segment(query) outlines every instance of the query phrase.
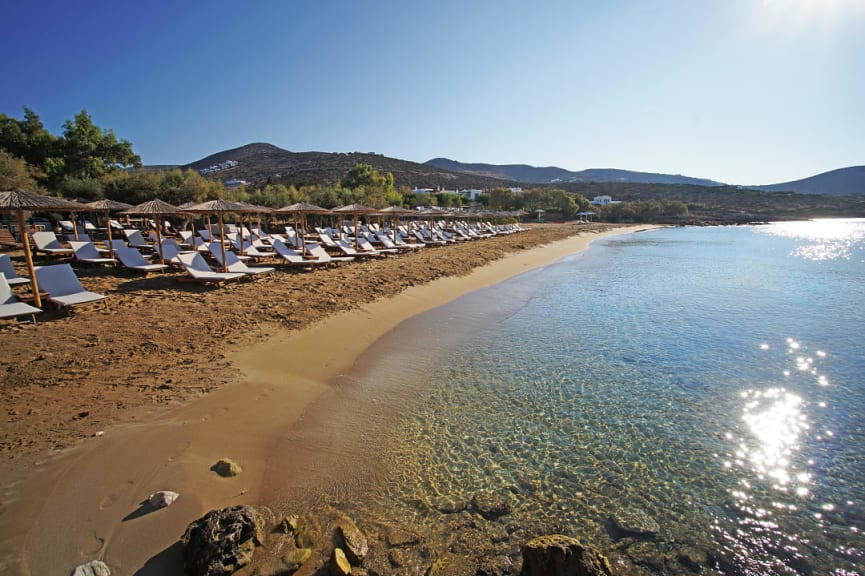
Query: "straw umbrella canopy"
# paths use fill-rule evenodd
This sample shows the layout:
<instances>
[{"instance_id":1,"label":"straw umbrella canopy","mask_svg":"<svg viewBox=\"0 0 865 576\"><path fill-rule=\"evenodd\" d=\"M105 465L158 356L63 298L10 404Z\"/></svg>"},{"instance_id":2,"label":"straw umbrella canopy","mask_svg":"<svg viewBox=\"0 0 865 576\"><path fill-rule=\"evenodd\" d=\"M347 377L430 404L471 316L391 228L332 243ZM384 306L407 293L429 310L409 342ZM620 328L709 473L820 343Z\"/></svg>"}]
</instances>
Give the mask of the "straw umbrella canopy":
<instances>
[{"instance_id":1,"label":"straw umbrella canopy","mask_svg":"<svg viewBox=\"0 0 865 576\"><path fill-rule=\"evenodd\" d=\"M104 214L107 236L109 244L109 255L113 259L113 247L111 225L109 219L109 213L113 211L120 211L132 208L132 205L108 199L103 199L91 202L83 205L95 212L100 212Z\"/></svg>"},{"instance_id":2,"label":"straw umbrella canopy","mask_svg":"<svg viewBox=\"0 0 865 576\"><path fill-rule=\"evenodd\" d=\"M434 217L439 216L447 216L451 214L448 210L443 209L434 207L429 207L418 214L429 217L430 239L433 240L435 239L433 235L433 221Z\"/></svg>"},{"instance_id":3,"label":"straw umbrella canopy","mask_svg":"<svg viewBox=\"0 0 865 576\"><path fill-rule=\"evenodd\" d=\"M359 248L358 239L358 214L371 214L379 211L378 210L358 204L351 204L333 209L333 212L343 214L352 214L353 218L355 238L355 248Z\"/></svg>"},{"instance_id":4,"label":"straw umbrella canopy","mask_svg":"<svg viewBox=\"0 0 865 576\"><path fill-rule=\"evenodd\" d=\"M178 207L157 198L157 199L150 200L128 209L121 212L122 214L131 215L149 215L153 216L156 222L156 229L159 259L161 264L164 264L163 251L161 233L161 217L165 215L176 215L184 213Z\"/></svg>"},{"instance_id":5,"label":"straw umbrella canopy","mask_svg":"<svg viewBox=\"0 0 865 576\"><path fill-rule=\"evenodd\" d=\"M392 217L392 233L394 242L396 241L397 229L396 222L400 216L414 215L418 212L398 206L390 206L377 211L377 215L388 216Z\"/></svg>"},{"instance_id":6,"label":"straw umbrella canopy","mask_svg":"<svg viewBox=\"0 0 865 576\"><path fill-rule=\"evenodd\" d=\"M301 219L300 235L301 249L305 253L305 244L304 233L306 230L306 214L332 214L331 210L312 204L305 202L300 202L275 210L276 213L286 213L295 215L295 225L298 214Z\"/></svg>"},{"instance_id":7,"label":"straw umbrella canopy","mask_svg":"<svg viewBox=\"0 0 865 576\"><path fill-rule=\"evenodd\" d=\"M258 217L258 229L260 234L262 230L261 223L261 215L273 213L276 209L266 206L256 205L242 201L236 203L247 208L249 217L248 221L251 234L252 230L252 214L256 214ZM241 239L241 254L243 254L243 247L242 236Z\"/></svg>"},{"instance_id":8,"label":"straw umbrella canopy","mask_svg":"<svg viewBox=\"0 0 865 576\"><path fill-rule=\"evenodd\" d=\"M16 214L19 231L24 249L25 257L31 281L31 287L34 297L34 301L37 307L41 307L42 305L30 247L29 238L26 230L24 216L25 211L32 212L58 210L67 211L80 211L85 208L81 204L60 198L45 196L16 188L10 191L0 192L0 212Z\"/></svg>"},{"instance_id":9,"label":"straw umbrella canopy","mask_svg":"<svg viewBox=\"0 0 865 576\"><path fill-rule=\"evenodd\" d=\"M216 213L218 217L218 222L220 230L220 242L223 267L223 272L228 272L225 254L224 213L235 213L240 214L250 212L249 208L239 203L221 199L216 199L201 203L188 207L185 211L189 212L212 213Z\"/></svg>"}]
</instances>

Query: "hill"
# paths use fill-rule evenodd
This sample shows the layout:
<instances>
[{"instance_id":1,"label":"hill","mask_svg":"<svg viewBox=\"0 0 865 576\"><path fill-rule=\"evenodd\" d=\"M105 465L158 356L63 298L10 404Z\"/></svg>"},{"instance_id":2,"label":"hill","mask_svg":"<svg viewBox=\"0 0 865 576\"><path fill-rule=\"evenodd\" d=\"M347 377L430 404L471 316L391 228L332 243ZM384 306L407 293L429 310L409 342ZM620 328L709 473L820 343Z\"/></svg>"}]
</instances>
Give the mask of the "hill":
<instances>
[{"instance_id":1,"label":"hill","mask_svg":"<svg viewBox=\"0 0 865 576\"><path fill-rule=\"evenodd\" d=\"M750 188L766 191L791 191L806 194L835 195L839 196L860 195L865 195L865 166L854 166L834 170L799 180L778 184L755 186L750 186Z\"/></svg>"},{"instance_id":2,"label":"hill","mask_svg":"<svg viewBox=\"0 0 865 576\"><path fill-rule=\"evenodd\" d=\"M685 176L612 169L590 169L579 171L571 171L556 167L538 167L522 164L501 165L477 163L463 163L445 158L435 158L425 163L452 172L458 172L534 184L588 182L624 182L670 184L687 184L703 186L722 186L722 183L710 180Z\"/></svg>"},{"instance_id":3,"label":"hill","mask_svg":"<svg viewBox=\"0 0 865 576\"><path fill-rule=\"evenodd\" d=\"M379 154L363 153L291 152L267 143L255 143L220 152L192 163L184 167L199 170L221 165L226 167L206 176L220 180L239 179L258 184L269 180L295 186L336 184L358 163L369 164L382 173L391 172L397 187L431 187L440 186L447 189L464 188L490 188L508 185L505 181L480 175L450 172L430 165L391 158Z\"/></svg>"}]
</instances>

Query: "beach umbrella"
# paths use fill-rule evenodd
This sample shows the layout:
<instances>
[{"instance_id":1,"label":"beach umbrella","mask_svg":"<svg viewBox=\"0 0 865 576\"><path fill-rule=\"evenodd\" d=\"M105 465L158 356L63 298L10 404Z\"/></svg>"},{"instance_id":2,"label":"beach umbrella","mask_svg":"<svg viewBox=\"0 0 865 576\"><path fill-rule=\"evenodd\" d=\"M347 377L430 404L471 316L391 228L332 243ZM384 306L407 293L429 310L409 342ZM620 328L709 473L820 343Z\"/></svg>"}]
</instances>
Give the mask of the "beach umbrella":
<instances>
[{"instance_id":1,"label":"beach umbrella","mask_svg":"<svg viewBox=\"0 0 865 576\"><path fill-rule=\"evenodd\" d=\"M156 225L156 229L158 249L160 264L164 264L163 251L161 235L161 217L167 215L175 215L184 213L178 207L171 204L160 199L154 199L145 202L121 212L122 214L131 215L150 215L154 217Z\"/></svg>"},{"instance_id":2,"label":"beach umbrella","mask_svg":"<svg viewBox=\"0 0 865 576\"><path fill-rule=\"evenodd\" d=\"M252 230L252 215L255 214L258 216L258 227L260 233L262 229L261 222L261 214L269 214L275 211L273 208L265 206L256 205L245 202L238 202L236 203L247 208L249 217L248 221L251 234ZM241 255L243 254L244 248L242 234L241 232ZM250 242L252 242L252 238L250 238Z\"/></svg>"},{"instance_id":3,"label":"beach umbrella","mask_svg":"<svg viewBox=\"0 0 865 576\"><path fill-rule=\"evenodd\" d=\"M213 213L217 214L220 233L220 242L223 267L223 272L228 272L225 252L224 213L235 213L240 214L249 212L249 208L239 203L222 199L215 199L191 206L186 209L187 212ZM243 241L241 236L241 247Z\"/></svg>"},{"instance_id":4,"label":"beach umbrella","mask_svg":"<svg viewBox=\"0 0 865 576\"><path fill-rule=\"evenodd\" d=\"M305 253L305 244L304 233L307 229L306 222L306 214L332 214L331 210L312 204L305 202L299 202L294 204L275 210L276 213L287 213L295 215L295 217L300 216L301 220L300 238L301 246L301 251Z\"/></svg>"},{"instance_id":5,"label":"beach umbrella","mask_svg":"<svg viewBox=\"0 0 865 576\"><path fill-rule=\"evenodd\" d=\"M355 238L355 249L359 248L358 239L358 214L371 214L377 212L376 209L360 205L361 204L351 204L349 205L343 206L333 209L333 212L344 214L352 214L353 218Z\"/></svg>"},{"instance_id":6,"label":"beach umbrella","mask_svg":"<svg viewBox=\"0 0 865 576\"><path fill-rule=\"evenodd\" d=\"M420 212L420 215L429 216L430 240L435 240L433 233L433 218L436 216L446 216L450 213L448 211L438 208L434 207L430 207Z\"/></svg>"},{"instance_id":7,"label":"beach umbrella","mask_svg":"<svg viewBox=\"0 0 865 576\"><path fill-rule=\"evenodd\" d=\"M30 247L29 238L25 225L24 212L37 212L53 210L64 211L80 211L84 209L83 205L60 198L45 196L16 188L10 191L0 192L0 212L16 214L19 231L24 249L25 257L31 281L31 286L36 306L41 307L42 305Z\"/></svg>"},{"instance_id":8,"label":"beach umbrella","mask_svg":"<svg viewBox=\"0 0 865 576\"><path fill-rule=\"evenodd\" d=\"M83 205L95 212L99 212L103 213L105 218L107 235L109 246L109 255L113 259L113 252L112 233L109 213L113 211L120 211L132 208L132 205L108 199L103 199L91 202Z\"/></svg>"},{"instance_id":9,"label":"beach umbrella","mask_svg":"<svg viewBox=\"0 0 865 576\"><path fill-rule=\"evenodd\" d=\"M396 242L397 230L397 223L400 216L416 215L416 211L397 206L390 206L378 211L377 214L392 217L392 229L393 241Z\"/></svg>"}]
</instances>

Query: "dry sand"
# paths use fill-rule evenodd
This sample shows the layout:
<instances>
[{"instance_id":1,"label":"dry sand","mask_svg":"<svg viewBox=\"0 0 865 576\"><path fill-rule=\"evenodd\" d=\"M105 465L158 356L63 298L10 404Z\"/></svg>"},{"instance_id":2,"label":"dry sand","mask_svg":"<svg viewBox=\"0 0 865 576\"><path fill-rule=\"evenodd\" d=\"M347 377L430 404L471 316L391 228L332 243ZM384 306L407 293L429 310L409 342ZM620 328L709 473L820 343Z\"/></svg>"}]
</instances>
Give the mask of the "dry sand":
<instances>
[{"instance_id":1,"label":"dry sand","mask_svg":"<svg viewBox=\"0 0 865 576\"><path fill-rule=\"evenodd\" d=\"M400 322L473 291L579 251L599 236L639 230L598 226L542 226L522 234L309 273L278 273L269 279L215 290L179 285L171 276L155 278L123 277L98 271L79 274L87 288L109 292L111 304L107 310L88 310L74 316L0 331L4 423L0 472L4 480L0 512L0 573L67 575L75 565L97 558L108 562L114 574L178 574L179 538L188 523L211 509L241 503L259 504L274 487L263 484L269 469L279 468L281 481L301 483L309 480L292 478L284 461L272 461L275 443L330 389L334 378L349 371L355 359ZM168 509L148 513L142 502L156 490L176 490L182 496ZM221 457L230 457L244 466L242 475L222 479L209 469Z\"/></svg>"}]
</instances>

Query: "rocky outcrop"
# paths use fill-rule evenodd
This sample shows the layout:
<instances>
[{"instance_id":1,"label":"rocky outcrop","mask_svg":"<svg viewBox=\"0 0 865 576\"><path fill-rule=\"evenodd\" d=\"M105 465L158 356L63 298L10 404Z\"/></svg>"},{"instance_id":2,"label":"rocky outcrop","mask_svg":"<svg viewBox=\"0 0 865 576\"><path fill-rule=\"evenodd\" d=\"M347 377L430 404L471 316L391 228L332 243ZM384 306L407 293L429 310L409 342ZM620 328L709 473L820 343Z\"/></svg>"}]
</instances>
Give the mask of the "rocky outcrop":
<instances>
[{"instance_id":1,"label":"rocky outcrop","mask_svg":"<svg viewBox=\"0 0 865 576\"><path fill-rule=\"evenodd\" d=\"M184 570L191 576L222 576L230 574L251 561L255 546L264 543L264 519L255 508L248 506L234 506L218 510L214 510L189 525L182 537Z\"/></svg>"},{"instance_id":2,"label":"rocky outcrop","mask_svg":"<svg viewBox=\"0 0 865 576\"><path fill-rule=\"evenodd\" d=\"M607 559L591 547L585 547L576 539L562 535L549 535L536 538L527 543L523 549L523 576L612 576L613 572Z\"/></svg>"}]
</instances>

